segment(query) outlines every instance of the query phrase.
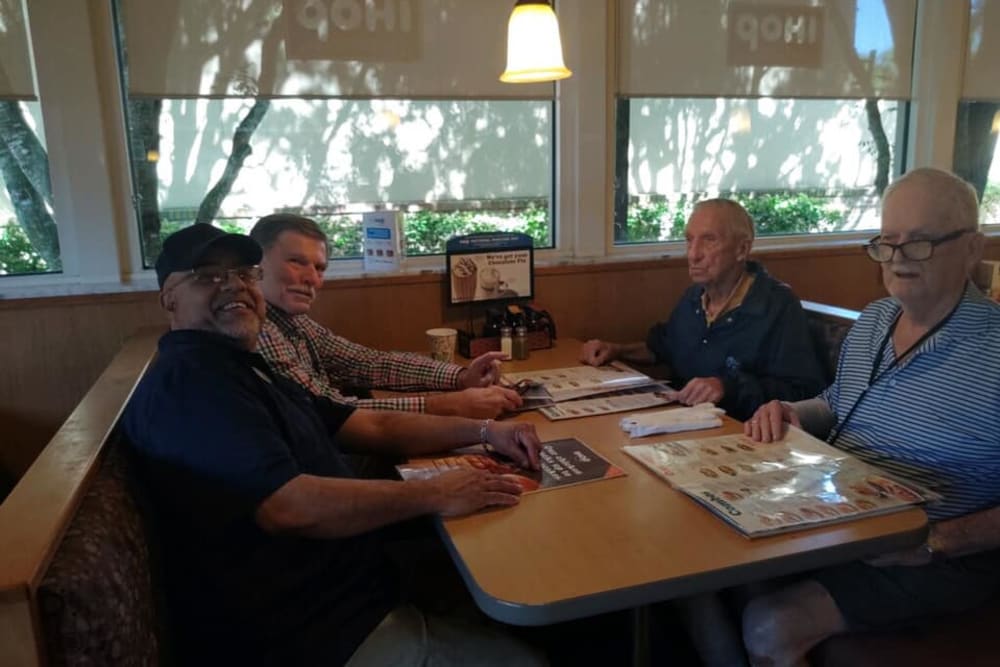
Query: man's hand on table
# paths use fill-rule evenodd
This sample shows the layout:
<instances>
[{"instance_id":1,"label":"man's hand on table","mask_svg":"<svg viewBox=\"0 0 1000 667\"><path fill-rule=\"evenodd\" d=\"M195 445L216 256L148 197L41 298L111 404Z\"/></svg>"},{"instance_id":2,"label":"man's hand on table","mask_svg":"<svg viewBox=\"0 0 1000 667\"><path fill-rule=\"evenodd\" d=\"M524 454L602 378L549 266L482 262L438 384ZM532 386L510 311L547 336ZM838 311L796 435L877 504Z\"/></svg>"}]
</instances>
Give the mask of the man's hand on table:
<instances>
[{"instance_id":1,"label":"man's hand on table","mask_svg":"<svg viewBox=\"0 0 1000 667\"><path fill-rule=\"evenodd\" d=\"M436 511L446 517L468 514L490 506L510 506L518 503L522 488L518 482L505 476L481 470L455 470L423 482L430 486L434 495ZM487 442L494 451L511 459L513 463L523 468L538 469L541 444L533 425L524 423L490 421L486 426L484 432Z\"/></svg>"},{"instance_id":2,"label":"man's hand on table","mask_svg":"<svg viewBox=\"0 0 1000 667\"><path fill-rule=\"evenodd\" d=\"M778 400L773 400L760 407L748 421L744 423L744 434L754 440L760 442L769 443L783 438L786 430L785 423L790 423L797 427L801 426L799 419L790 405Z\"/></svg>"},{"instance_id":3,"label":"man's hand on table","mask_svg":"<svg viewBox=\"0 0 1000 667\"><path fill-rule=\"evenodd\" d=\"M693 378L678 392L677 400L686 405L695 405L708 402L717 404L722 398L724 394L724 386L722 380L716 377L701 377L699 378Z\"/></svg>"},{"instance_id":4,"label":"man's hand on table","mask_svg":"<svg viewBox=\"0 0 1000 667\"><path fill-rule=\"evenodd\" d=\"M488 352L472 360L466 368L461 371L458 376L458 387L463 389L481 387L488 387L499 382L501 374L500 363L506 356L501 352Z\"/></svg>"},{"instance_id":5,"label":"man's hand on table","mask_svg":"<svg viewBox=\"0 0 1000 667\"><path fill-rule=\"evenodd\" d=\"M426 400L427 412L432 414L443 415L457 415L473 418L494 418L505 412L509 412L521 406L523 401L516 391L498 386L470 388L458 391L429 395Z\"/></svg>"},{"instance_id":6,"label":"man's hand on table","mask_svg":"<svg viewBox=\"0 0 1000 667\"><path fill-rule=\"evenodd\" d=\"M582 363L597 367L606 364L615 359L615 349L613 344L597 339L592 339L584 343L581 350L579 359Z\"/></svg>"},{"instance_id":7,"label":"man's hand on table","mask_svg":"<svg viewBox=\"0 0 1000 667\"><path fill-rule=\"evenodd\" d=\"M533 424L518 422L490 422L485 429L487 443L497 452L509 458L519 467L535 470L540 469L539 453L542 446Z\"/></svg>"},{"instance_id":8,"label":"man's hand on table","mask_svg":"<svg viewBox=\"0 0 1000 667\"><path fill-rule=\"evenodd\" d=\"M517 481L501 475L481 470L456 470L443 473L436 477L421 483L430 487L437 513L445 517L459 516L472 513L491 506L509 506L517 504L522 490L520 485Z\"/></svg>"}]
</instances>

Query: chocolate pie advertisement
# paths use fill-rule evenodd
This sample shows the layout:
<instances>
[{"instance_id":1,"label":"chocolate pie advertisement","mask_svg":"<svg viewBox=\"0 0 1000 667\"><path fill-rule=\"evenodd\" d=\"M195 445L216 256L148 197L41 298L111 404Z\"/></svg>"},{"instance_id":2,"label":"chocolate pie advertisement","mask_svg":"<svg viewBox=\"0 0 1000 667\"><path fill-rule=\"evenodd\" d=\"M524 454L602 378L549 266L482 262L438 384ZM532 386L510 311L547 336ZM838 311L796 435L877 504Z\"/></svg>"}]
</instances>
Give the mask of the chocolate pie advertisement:
<instances>
[{"instance_id":1,"label":"chocolate pie advertisement","mask_svg":"<svg viewBox=\"0 0 1000 667\"><path fill-rule=\"evenodd\" d=\"M533 251L531 238L524 234L502 233L484 233L452 238L447 245L447 254L450 302L454 304L528 298L533 297Z\"/></svg>"}]
</instances>

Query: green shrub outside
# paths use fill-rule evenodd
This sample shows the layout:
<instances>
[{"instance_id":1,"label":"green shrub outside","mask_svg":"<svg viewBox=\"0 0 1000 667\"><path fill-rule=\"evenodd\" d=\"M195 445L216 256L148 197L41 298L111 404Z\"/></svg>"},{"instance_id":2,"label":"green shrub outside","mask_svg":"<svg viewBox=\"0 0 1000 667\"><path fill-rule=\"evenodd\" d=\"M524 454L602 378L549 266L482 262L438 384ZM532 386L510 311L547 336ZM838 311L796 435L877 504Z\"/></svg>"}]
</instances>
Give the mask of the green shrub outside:
<instances>
[{"instance_id":1,"label":"green shrub outside","mask_svg":"<svg viewBox=\"0 0 1000 667\"><path fill-rule=\"evenodd\" d=\"M757 234L762 236L769 235L797 234L835 231L843 227L845 217L831 201L803 193L765 193L745 192L728 196L744 205L754 222ZM640 243L683 239L686 221L699 197L683 194L673 199L662 198L631 202L628 208L626 230L623 238L616 238L617 243Z\"/></svg>"},{"instance_id":2,"label":"green shrub outside","mask_svg":"<svg viewBox=\"0 0 1000 667\"><path fill-rule=\"evenodd\" d=\"M453 236L492 231L514 231L524 233L532 237L536 248L551 247L552 243L547 208L540 205L531 205L525 209L517 211L459 211L445 212L425 211L413 212L405 214L404 233L407 255L444 254L446 241Z\"/></svg>"},{"instance_id":3,"label":"green shrub outside","mask_svg":"<svg viewBox=\"0 0 1000 667\"><path fill-rule=\"evenodd\" d=\"M993 224L1000 223L1000 184L994 183L988 183L984 191L980 209L980 219L983 224L988 223Z\"/></svg>"},{"instance_id":4,"label":"green shrub outside","mask_svg":"<svg viewBox=\"0 0 1000 667\"><path fill-rule=\"evenodd\" d=\"M537 248L553 246L548 209L543 201L519 210L465 210L442 212L432 210L407 212L404 217L405 254L412 256L444 253L446 241L453 236L488 231L520 231L532 237ZM843 215L822 199L804 194L770 194L742 193L733 196L748 209L761 235L809 233L836 230L843 222ZM629 207L626 234L616 242L635 243L683 239L684 224L698 196L681 195L675 198L632 203ZM0 236L0 272L18 273L46 271L45 262L32 248L18 224L7 224ZM362 254L360 215L315 216L330 239L329 248L331 258L357 258ZM162 239L190 224L191 220L162 220L158 237L147 240L146 261L150 263L158 256ZM250 220L238 218L225 218L215 221L219 227L230 232L247 232ZM1000 210L1000 188L990 185L983 203L985 211L990 206Z\"/></svg>"},{"instance_id":5,"label":"green shrub outside","mask_svg":"<svg viewBox=\"0 0 1000 667\"><path fill-rule=\"evenodd\" d=\"M453 236L488 231L516 231L525 233L533 238L535 247L552 247L548 218L548 208L541 204L532 204L523 209L515 211L468 210L443 212L431 211L406 212L404 216L404 230L405 254L410 256L421 255L444 254L446 241ZM336 259L362 257L361 215L312 216L329 238L329 256ZM228 232L248 232L249 221L232 218L216 220L215 224ZM192 222L171 220L161 222L160 239L163 239ZM147 249L147 261L152 261L159 252L159 247Z\"/></svg>"},{"instance_id":6,"label":"green shrub outside","mask_svg":"<svg viewBox=\"0 0 1000 667\"><path fill-rule=\"evenodd\" d=\"M535 247L551 247L552 243L547 208L541 205L531 205L520 211L464 210L443 212L433 211L413 211L404 214L403 234L406 256L444 254L446 241L453 236L492 231L516 231L528 234L533 238ZM328 218L320 217L314 218L330 239L329 254L331 258L347 258L360 257L362 253L362 241L360 216L337 216Z\"/></svg>"},{"instance_id":7,"label":"green shrub outside","mask_svg":"<svg viewBox=\"0 0 1000 667\"><path fill-rule=\"evenodd\" d=\"M552 247L553 243L547 207L541 202L517 211L468 210L443 212L433 211L407 212L404 217L405 254L412 256L444 253L446 241L453 236L488 231L519 231L533 237L536 248ZM758 235L802 234L835 231L842 228L846 217L831 200L802 193L760 193L748 192L730 195L746 208L754 221ZM699 197L682 194L672 199L664 198L630 202L624 238L616 238L617 243L640 243L682 239L687 218ZM48 268L17 223L12 219L0 229L0 274L46 272ZM360 216L340 215L314 218L330 239L329 248L331 258L356 258L362 255ZM1000 223L1000 184L987 184L981 206L983 222ZM162 220L158 239L148 244L146 258L151 263L159 253L159 245L167 236L188 225L190 221ZM246 219L226 218L215 221L218 226L228 232L247 232L249 223Z\"/></svg>"},{"instance_id":8,"label":"green shrub outside","mask_svg":"<svg viewBox=\"0 0 1000 667\"><path fill-rule=\"evenodd\" d=\"M17 222L12 219L0 228L0 275L47 272L49 270L45 261L34 249L29 240Z\"/></svg>"}]
</instances>

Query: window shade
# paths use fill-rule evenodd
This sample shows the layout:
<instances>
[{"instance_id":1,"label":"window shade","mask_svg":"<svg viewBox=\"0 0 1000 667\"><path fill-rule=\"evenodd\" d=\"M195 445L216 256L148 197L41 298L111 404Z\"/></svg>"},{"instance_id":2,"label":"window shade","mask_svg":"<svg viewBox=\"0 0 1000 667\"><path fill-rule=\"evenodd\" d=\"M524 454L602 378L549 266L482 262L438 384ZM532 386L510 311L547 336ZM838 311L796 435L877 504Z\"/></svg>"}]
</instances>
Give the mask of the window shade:
<instances>
[{"instance_id":1,"label":"window shade","mask_svg":"<svg viewBox=\"0 0 1000 667\"><path fill-rule=\"evenodd\" d=\"M764 2L756 0L619 0L619 93L630 97L749 97L762 96L848 99L873 97L905 99L909 98L916 0L829 0L817 2Z\"/></svg>"},{"instance_id":2,"label":"window shade","mask_svg":"<svg viewBox=\"0 0 1000 667\"><path fill-rule=\"evenodd\" d=\"M483 98L551 99L554 93L553 84L509 85L497 81L505 63L506 27L513 2L493 0L212 0L121 0L127 52L128 86L132 95L161 97L228 96L314 97Z\"/></svg>"},{"instance_id":3,"label":"window shade","mask_svg":"<svg viewBox=\"0 0 1000 667\"><path fill-rule=\"evenodd\" d=\"M1000 100L1000 38L1000 3L995 0L976 0L971 4L970 13L968 48L962 93L963 98L975 100Z\"/></svg>"},{"instance_id":4,"label":"window shade","mask_svg":"<svg viewBox=\"0 0 1000 667\"><path fill-rule=\"evenodd\" d=\"M0 5L0 99L36 100L34 84L23 4L19 1Z\"/></svg>"}]
</instances>

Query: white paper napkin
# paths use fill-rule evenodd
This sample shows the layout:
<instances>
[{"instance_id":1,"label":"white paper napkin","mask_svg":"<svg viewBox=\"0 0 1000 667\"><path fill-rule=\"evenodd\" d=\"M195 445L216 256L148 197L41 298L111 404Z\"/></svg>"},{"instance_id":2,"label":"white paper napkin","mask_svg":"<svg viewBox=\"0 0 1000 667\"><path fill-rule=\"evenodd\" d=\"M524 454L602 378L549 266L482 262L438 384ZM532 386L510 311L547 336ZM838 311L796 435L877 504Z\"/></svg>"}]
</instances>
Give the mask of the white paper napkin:
<instances>
[{"instance_id":1,"label":"white paper napkin","mask_svg":"<svg viewBox=\"0 0 1000 667\"><path fill-rule=\"evenodd\" d=\"M663 433L670 433L719 427L722 423L721 416L726 412L722 409L717 407L712 403L703 403L691 407L632 414L623 417L620 421L621 428L629 433L630 437L634 438Z\"/></svg>"}]
</instances>

